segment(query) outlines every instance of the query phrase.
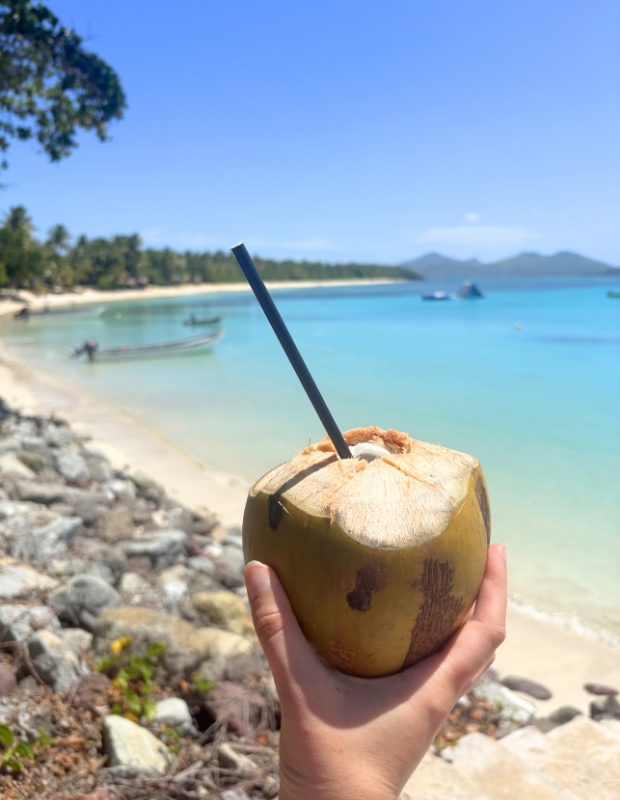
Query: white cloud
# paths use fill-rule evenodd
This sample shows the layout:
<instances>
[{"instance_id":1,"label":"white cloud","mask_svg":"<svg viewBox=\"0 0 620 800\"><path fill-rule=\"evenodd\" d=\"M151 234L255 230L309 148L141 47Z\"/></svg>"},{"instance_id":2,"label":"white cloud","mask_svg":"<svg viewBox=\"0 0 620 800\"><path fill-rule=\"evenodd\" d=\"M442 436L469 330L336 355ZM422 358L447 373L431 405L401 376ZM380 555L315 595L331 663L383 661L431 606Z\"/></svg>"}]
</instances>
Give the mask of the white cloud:
<instances>
[{"instance_id":1,"label":"white cloud","mask_svg":"<svg viewBox=\"0 0 620 800\"><path fill-rule=\"evenodd\" d=\"M466 214L464 218L465 218L466 221L476 223L480 221L480 217L478 213L474 212L471 212Z\"/></svg>"},{"instance_id":2,"label":"white cloud","mask_svg":"<svg viewBox=\"0 0 620 800\"><path fill-rule=\"evenodd\" d=\"M537 234L522 228L505 226L478 226L463 225L449 228L438 228L427 231L419 241L426 243L444 243L469 246L479 248L491 248L518 245L529 240L538 238Z\"/></svg>"}]
</instances>

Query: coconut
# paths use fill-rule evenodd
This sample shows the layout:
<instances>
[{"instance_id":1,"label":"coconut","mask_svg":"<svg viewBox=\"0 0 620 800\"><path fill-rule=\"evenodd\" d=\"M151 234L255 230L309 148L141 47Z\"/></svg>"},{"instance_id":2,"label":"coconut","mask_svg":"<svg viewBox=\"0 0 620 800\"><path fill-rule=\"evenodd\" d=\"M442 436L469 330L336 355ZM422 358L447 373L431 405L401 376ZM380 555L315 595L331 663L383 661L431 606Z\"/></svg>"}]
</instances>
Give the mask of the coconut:
<instances>
[{"instance_id":1,"label":"coconut","mask_svg":"<svg viewBox=\"0 0 620 800\"><path fill-rule=\"evenodd\" d=\"M490 517L487 491L481 467L473 456L413 439L397 431L371 427L351 430L343 434L354 458L339 460L329 437L307 448L286 463L270 471L250 489L242 525L245 562L256 559L275 569L304 633L324 663L343 672L362 677L384 676L403 670L440 649L462 623L477 594L482 580L490 537Z\"/></svg>"}]
</instances>

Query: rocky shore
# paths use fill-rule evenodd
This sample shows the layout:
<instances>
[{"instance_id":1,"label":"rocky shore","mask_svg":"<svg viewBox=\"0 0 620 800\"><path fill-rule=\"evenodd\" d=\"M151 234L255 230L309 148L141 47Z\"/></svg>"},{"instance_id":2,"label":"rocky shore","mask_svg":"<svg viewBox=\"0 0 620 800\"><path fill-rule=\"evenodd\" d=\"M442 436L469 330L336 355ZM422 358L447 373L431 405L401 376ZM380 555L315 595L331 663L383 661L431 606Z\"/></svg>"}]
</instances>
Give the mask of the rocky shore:
<instances>
[{"instance_id":1,"label":"rocky shore","mask_svg":"<svg viewBox=\"0 0 620 800\"><path fill-rule=\"evenodd\" d=\"M144 472L114 469L95 443L77 435L65 420L23 415L0 402L0 796L10 798L94 800L275 798L278 793L279 706L274 684L254 634L244 587L241 532L210 513L185 508ZM578 709L563 707L540 717L535 702L550 697L551 689L520 677L502 677L491 670L454 709L412 784L418 781L420 797L474 797L480 794L423 794L423 778L439 768L445 787L453 780L464 786L463 763L480 765L475 754L493 748L508 749L528 735L551 742L556 731L581 725L582 751L594 729L607 742L605 752L620 763L620 709L614 687L591 685L590 718L584 718ZM539 797L614 797L600 789L601 758L593 754L590 781L569 794L546 794ZM484 797L537 797L537 795L486 793ZM546 776L549 792L561 780Z\"/></svg>"}]
</instances>

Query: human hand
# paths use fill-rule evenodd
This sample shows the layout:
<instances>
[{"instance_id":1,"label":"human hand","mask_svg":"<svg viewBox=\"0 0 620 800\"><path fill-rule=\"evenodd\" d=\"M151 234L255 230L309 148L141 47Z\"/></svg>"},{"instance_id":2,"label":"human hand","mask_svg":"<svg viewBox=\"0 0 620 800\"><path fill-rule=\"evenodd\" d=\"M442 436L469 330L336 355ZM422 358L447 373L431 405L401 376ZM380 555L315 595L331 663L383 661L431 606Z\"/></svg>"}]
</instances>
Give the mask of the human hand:
<instances>
[{"instance_id":1,"label":"human hand","mask_svg":"<svg viewBox=\"0 0 620 800\"><path fill-rule=\"evenodd\" d=\"M280 800L394 800L431 745L442 724L458 699L468 691L493 661L495 651L505 638L506 586L505 545L496 544L489 548L485 575L472 613L441 651L398 674L383 678L365 679L344 675L323 665L301 631L285 593L274 570L254 560L246 566L245 578L256 631L273 673L281 704L280 769Z\"/></svg>"}]
</instances>

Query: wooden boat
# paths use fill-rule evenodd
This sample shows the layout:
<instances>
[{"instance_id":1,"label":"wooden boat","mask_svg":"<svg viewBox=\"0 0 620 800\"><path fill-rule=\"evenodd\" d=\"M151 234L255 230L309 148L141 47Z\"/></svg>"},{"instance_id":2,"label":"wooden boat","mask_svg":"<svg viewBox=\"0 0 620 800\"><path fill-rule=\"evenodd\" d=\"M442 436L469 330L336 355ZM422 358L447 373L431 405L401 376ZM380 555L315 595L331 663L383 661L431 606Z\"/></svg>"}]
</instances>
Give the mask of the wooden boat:
<instances>
[{"instance_id":1,"label":"wooden boat","mask_svg":"<svg viewBox=\"0 0 620 800\"><path fill-rule=\"evenodd\" d=\"M429 301L442 301L451 300L452 296L448 292L440 290L430 293L422 295L422 300Z\"/></svg>"},{"instance_id":2,"label":"wooden boat","mask_svg":"<svg viewBox=\"0 0 620 800\"><path fill-rule=\"evenodd\" d=\"M609 290L607 293L607 297L613 299L620 299L620 291L615 291Z\"/></svg>"},{"instance_id":3,"label":"wooden boat","mask_svg":"<svg viewBox=\"0 0 620 800\"><path fill-rule=\"evenodd\" d=\"M192 315L184 321L184 325L189 326L212 325L217 324L221 322L221 317L217 316L213 317L208 317L202 318Z\"/></svg>"},{"instance_id":4,"label":"wooden boat","mask_svg":"<svg viewBox=\"0 0 620 800\"><path fill-rule=\"evenodd\" d=\"M200 348L206 348L214 344L225 336L223 331L216 332L174 341L150 344L142 344L129 346L125 345L103 348L88 346L83 346L74 350L70 357L75 358L85 354L90 361L109 360L126 357L146 357L162 355L172 355L189 351L195 351ZM93 340L89 340L88 344Z\"/></svg>"}]
</instances>

